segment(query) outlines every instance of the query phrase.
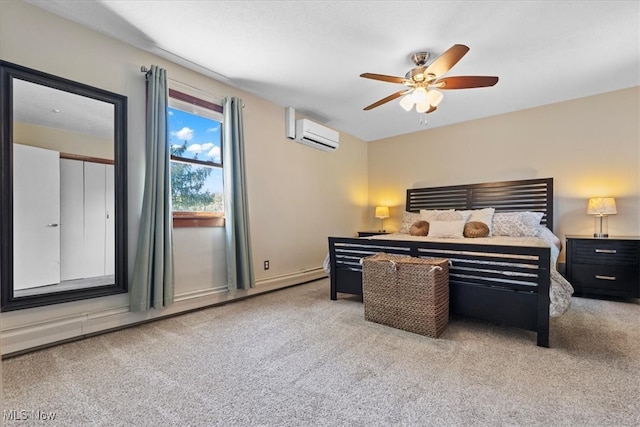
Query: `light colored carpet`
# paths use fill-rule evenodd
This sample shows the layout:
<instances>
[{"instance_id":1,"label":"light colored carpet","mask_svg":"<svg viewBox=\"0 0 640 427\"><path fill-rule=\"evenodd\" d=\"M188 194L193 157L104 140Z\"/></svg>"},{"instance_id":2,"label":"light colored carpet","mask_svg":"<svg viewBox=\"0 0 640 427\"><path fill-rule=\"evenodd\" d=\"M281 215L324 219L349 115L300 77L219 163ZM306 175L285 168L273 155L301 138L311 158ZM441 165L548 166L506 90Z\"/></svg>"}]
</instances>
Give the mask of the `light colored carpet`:
<instances>
[{"instance_id":1,"label":"light colored carpet","mask_svg":"<svg viewBox=\"0 0 640 427\"><path fill-rule=\"evenodd\" d=\"M57 417L44 425L76 426L89 425L112 426L370 426L640 426L640 304L574 298L572 310L551 324L551 349L536 347L534 333L463 319L452 319L445 333L438 340L364 321L362 303L355 298L341 295L339 301L329 301L329 281L325 279L249 299L63 345L3 361L4 410L53 411ZM43 425L33 420L5 424L9 425Z\"/></svg>"}]
</instances>

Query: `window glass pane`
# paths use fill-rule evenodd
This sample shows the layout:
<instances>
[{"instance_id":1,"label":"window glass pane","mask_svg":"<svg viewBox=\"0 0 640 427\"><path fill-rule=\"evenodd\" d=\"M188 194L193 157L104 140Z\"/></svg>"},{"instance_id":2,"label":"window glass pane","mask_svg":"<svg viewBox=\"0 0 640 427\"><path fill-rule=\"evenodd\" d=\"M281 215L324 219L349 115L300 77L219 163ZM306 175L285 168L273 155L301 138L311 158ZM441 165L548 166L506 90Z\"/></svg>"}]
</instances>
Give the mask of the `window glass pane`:
<instances>
[{"instance_id":1,"label":"window glass pane","mask_svg":"<svg viewBox=\"0 0 640 427\"><path fill-rule=\"evenodd\" d=\"M221 123L213 119L190 113L172 107L168 107L169 142L172 155L188 159L195 159L203 161L210 161L221 164Z\"/></svg>"},{"instance_id":2,"label":"window glass pane","mask_svg":"<svg viewBox=\"0 0 640 427\"><path fill-rule=\"evenodd\" d=\"M173 211L194 212L223 212L223 195L221 147L221 122L212 118L213 112L199 108L189 108L189 112L179 108L182 104L171 101L172 105L168 109L169 145L171 154L185 160L171 160L171 181L172 207ZM202 164L201 162L211 162L211 166Z\"/></svg>"},{"instance_id":3,"label":"window glass pane","mask_svg":"<svg viewBox=\"0 0 640 427\"><path fill-rule=\"evenodd\" d=\"M223 212L222 169L218 167L212 167L185 163L183 162L171 161L171 176L172 210L177 211L202 212Z\"/></svg>"}]
</instances>

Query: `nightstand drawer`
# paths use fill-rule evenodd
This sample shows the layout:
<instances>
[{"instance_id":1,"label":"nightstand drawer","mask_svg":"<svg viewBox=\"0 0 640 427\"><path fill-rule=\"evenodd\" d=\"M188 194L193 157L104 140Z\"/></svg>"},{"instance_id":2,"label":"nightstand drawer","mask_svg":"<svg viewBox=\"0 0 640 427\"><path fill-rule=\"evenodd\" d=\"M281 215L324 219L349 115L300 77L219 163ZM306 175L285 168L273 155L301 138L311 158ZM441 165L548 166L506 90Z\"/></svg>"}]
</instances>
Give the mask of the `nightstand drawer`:
<instances>
[{"instance_id":1,"label":"nightstand drawer","mask_svg":"<svg viewBox=\"0 0 640 427\"><path fill-rule=\"evenodd\" d=\"M594 264L600 264L624 266L637 266L640 259L640 253L638 243L634 242L598 240L592 240L588 241L577 241L573 246L573 262L577 263Z\"/></svg>"},{"instance_id":2,"label":"nightstand drawer","mask_svg":"<svg viewBox=\"0 0 640 427\"><path fill-rule=\"evenodd\" d=\"M577 288L590 288L602 290L620 291L624 292L630 289L632 283L637 285L638 275L637 269L615 266L599 265L573 264L572 285Z\"/></svg>"}]
</instances>

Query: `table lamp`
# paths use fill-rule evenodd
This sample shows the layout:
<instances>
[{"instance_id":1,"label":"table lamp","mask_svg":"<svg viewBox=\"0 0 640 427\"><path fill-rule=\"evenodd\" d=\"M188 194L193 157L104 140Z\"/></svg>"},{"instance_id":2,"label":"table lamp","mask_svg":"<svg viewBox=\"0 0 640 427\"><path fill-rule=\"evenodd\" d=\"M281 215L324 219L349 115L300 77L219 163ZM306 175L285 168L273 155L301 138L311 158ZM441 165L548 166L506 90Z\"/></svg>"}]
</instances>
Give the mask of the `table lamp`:
<instances>
[{"instance_id":1,"label":"table lamp","mask_svg":"<svg viewBox=\"0 0 640 427\"><path fill-rule=\"evenodd\" d=\"M381 227L379 231L381 232L385 232L384 227L384 219L389 217L389 208L386 206L377 206L375 209L375 217L380 219L381 221Z\"/></svg>"},{"instance_id":2,"label":"table lamp","mask_svg":"<svg viewBox=\"0 0 640 427\"><path fill-rule=\"evenodd\" d=\"M595 215L594 233L594 237L600 237L598 238L608 237L608 226L607 219L608 215L613 215L617 213L615 198L609 197L600 197L596 198L590 198L588 202L587 214L591 215Z\"/></svg>"}]
</instances>

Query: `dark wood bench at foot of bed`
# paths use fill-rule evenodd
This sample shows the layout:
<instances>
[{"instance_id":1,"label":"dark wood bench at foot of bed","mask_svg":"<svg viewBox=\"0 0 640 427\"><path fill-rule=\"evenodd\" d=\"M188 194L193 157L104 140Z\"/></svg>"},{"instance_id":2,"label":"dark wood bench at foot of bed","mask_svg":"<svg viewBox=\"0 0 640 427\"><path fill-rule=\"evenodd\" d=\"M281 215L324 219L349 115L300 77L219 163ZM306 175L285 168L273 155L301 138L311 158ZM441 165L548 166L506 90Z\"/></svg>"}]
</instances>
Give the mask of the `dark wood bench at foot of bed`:
<instances>
[{"instance_id":1,"label":"dark wood bench at foot of bed","mask_svg":"<svg viewBox=\"0 0 640 427\"><path fill-rule=\"evenodd\" d=\"M380 252L403 254L418 257L440 257L450 259L450 313L461 316L476 318L536 332L538 346L549 347L549 325L550 251L549 247L490 245L486 244L388 240L388 235L383 239L329 237L329 248L331 275L331 299L336 300L338 293L362 295L362 274L360 258ZM551 228L553 221L553 179L541 179L407 190L407 211L417 212L421 209L480 209L493 206L497 212L522 211L533 211L544 212L542 224Z\"/></svg>"}]
</instances>

